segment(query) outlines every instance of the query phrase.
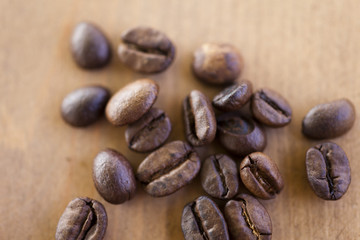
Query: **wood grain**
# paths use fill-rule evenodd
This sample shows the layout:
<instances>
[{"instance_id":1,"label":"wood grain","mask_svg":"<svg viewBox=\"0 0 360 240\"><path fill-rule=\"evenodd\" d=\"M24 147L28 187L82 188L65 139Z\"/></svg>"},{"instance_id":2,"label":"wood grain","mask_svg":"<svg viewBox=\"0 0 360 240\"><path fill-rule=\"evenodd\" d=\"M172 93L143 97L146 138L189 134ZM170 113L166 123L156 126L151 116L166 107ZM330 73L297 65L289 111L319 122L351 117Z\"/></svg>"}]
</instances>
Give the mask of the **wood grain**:
<instances>
[{"instance_id":1,"label":"wood grain","mask_svg":"<svg viewBox=\"0 0 360 240\"><path fill-rule=\"evenodd\" d=\"M245 60L245 69L242 77L251 80L255 88L266 87L276 89L288 99L293 108L293 121L289 126L279 129L267 129L268 145L265 151L276 161L287 185L282 193L274 200L262 201L270 213L273 223L273 239L360 239L360 160L359 119L349 133L332 141L341 145L348 155L352 170L352 182L348 192L341 200L334 202L324 201L316 197L306 180L304 160L306 149L316 143L303 137L300 131L302 118L311 107L319 103L343 97L349 98L358 109L360 102L360 23L359 18L360 6L358 1L276 0L269 1L253 0L209 0L187 1L163 0L101 1L71 0L54 1L38 0L28 1L12 0L1 0L0 5L0 137L0 239L53 239L58 220L69 201L78 196L87 196L103 202L109 215L109 224L105 239L183 239L180 224L181 212L185 204L203 193L198 179L192 184L170 196L162 198L151 198L139 186L134 199L122 205L112 205L105 202L95 190L91 176L92 161L97 152L106 147L112 147L123 153L135 169L146 155L134 153L127 148L124 138L124 127L115 128L104 119L86 129L76 129L68 126L61 119L59 109L63 97L75 88L97 83L108 87L114 92L127 83L146 75L138 74L123 66L115 55L109 66L99 71L87 71L79 69L74 63L69 52L69 40L73 25L82 20L90 20L100 25L107 34L115 50L122 31L139 24L152 26L165 32L177 45L176 61L167 71L150 77L158 82L161 88L156 106L165 110L171 118L174 128L169 140L184 139L180 108L182 99L193 89L199 89L212 98L220 89L203 85L194 78L190 70L192 52L201 44L208 41L229 42L239 48ZM203 158L211 153L225 151L216 144L198 149Z\"/></svg>"}]
</instances>

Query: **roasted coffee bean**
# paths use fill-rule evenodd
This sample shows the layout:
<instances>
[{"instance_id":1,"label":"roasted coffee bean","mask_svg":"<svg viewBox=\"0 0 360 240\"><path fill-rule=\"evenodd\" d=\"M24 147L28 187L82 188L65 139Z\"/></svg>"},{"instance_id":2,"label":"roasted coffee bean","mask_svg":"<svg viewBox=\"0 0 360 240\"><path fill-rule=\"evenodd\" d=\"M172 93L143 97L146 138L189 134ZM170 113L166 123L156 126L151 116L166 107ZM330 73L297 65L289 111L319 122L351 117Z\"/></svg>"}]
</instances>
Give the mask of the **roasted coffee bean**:
<instances>
[{"instance_id":1,"label":"roasted coffee bean","mask_svg":"<svg viewBox=\"0 0 360 240\"><path fill-rule=\"evenodd\" d=\"M206 43L204 44L194 52L193 66L193 70L196 76L200 79L208 83L213 84L225 84L232 83L240 74L243 68L243 60L235 47L229 44Z\"/></svg>"},{"instance_id":2,"label":"roasted coffee bean","mask_svg":"<svg viewBox=\"0 0 360 240\"><path fill-rule=\"evenodd\" d=\"M106 231L107 225L107 215L104 206L99 202L89 198L85 197L83 198L77 198L71 201L66 208L60 219L58 223L56 232L55 237L56 240L99 240L103 239Z\"/></svg>"},{"instance_id":3,"label":"roasted coffee bean","mask_svg":"<svg viewBox=\"0 0 360 240\"><path fill-rule=\"evenodd\" d=\"M270 157L260 152L254 152L245 157L242 161L240 165L240 176L244 184L249 191L255 196L259 198L266 199L270 199L275 198L276 194L279 194L282 189L283 189L284 185L283 179L275 163Z\"/></svg>"},{"instance_id":4,"label":"roasted coffee bean","mask_svg":"<svg viewBox=\"0 0 360 240\"><path fill-rule=\"evenodd\" d=\"M87 22L80 22L75 28L72 35L71 40L71 47L72 55L75 61L80 67L88 69L104 67L108 63L111 58L111 48L109 42L102 31L98 27L91 23Z\"/></svg>"},{"instance_id":5,"label":"roasted coffee bean","mask_svg":"<svg viewBox=\"0 0 360 240\"><path fill-rule=\"evenodd\" d=\"M197 90L193 90L183 101L183 111L185 128L185 132L187 140L194 146L201 146L212 142L216 135L216 120L215 115L210 102L208 98L204 94Z\"/></svg>"},{"instance_id":6,"label":"roasted coffee bean","mask_svg":"<svg viewBox=\"0 0 360 240\"><path fill-rule=\"evenodd\" d=\"M261 89L254 93L251 103L251 109L254 116L257 120L266 125L272 127L281 127L286 125L291 122L292 115L292 111L291 107L287 101L281 95L274 91L269 89Z\"/></svg>"},{"instance_id":7,"label":"roasted coffee bean","mask_svg":"<svg viewBox=\"0 0 360 240\"><path fill-rule=\"evenodd\" d=\"M244 156L252 152L261 151L265 149L266 143L266 136L263 130L256 122L252 120L235 113L228 113L222 115L217 118L218 133L219 139L222 145L228 150L234 154Z\"/></svg>"},{"instance_id":8,"label":"roasted coffee bean","mask_svg":"<svg viewBox=\"0 0 360 240\"><path fill-rule=\"evenodd\" d=\"M184 235L185 240L228 240L229 236L226 223L222 214L218 207L212 200L205 196L201 196L194 201L189 203L184 207L182 215L181 223L182 231Z\"/></svg>"},{"instance_id":9,"label":"roasted coffee bean","mask_svg":"<svg viewBox=\"0 0 360 240\"><path fill-rule=\"evenodd\" d=\"M206 193L213 197L221 199L229 199L236 195L238 191L239 185L239 173L237 169L236 164L232 159L227 156L223 154L217 154L211 156L204 161L202 165L201 172L201 182L202 186Z\"/></svg>"},{"instance_id":10,"label":"roasted coffee bean","mask_svg":"<svg viewBox=\"0 0 360 240\"><path fill-rule=\"evenodd\" d=\"M149 27L140 26L128 30L122 34L122 38L123 44L120 44L118 48L118 54L120 59L124 64L138 72L147 73L153 73L162 72L170 66L175 56L175 47L169 38L161 32Z\"/></svg>"},{"instance_id":11,"label":"roasted coffee bean","mask_svg":"<svg viewBox=\"0 0 360 240\"><path fill-rule=\"evenodd\" d=\"M350 167L348 159L342 148L334 143L329 142L325 143L319 144L307 150L306 159L306 168L308 180L312 189L318 197L327 200L338 200L346 193L351 181Z\"/></svg>"},{"instance_id":12,"label":"roasted coffee bean","mask_svg":"<svg viewBox=\"0 0 360 240\"><path fill-rule=\"evenodd\" d=\"M249 195L245 194L239 194L235 200L231 200L226 203L224 210L224 214L228 227L231 239L236 240L270 240L272 236L272 226L271 219L267 211L263 205L255 198Z\"/></svg>"},{"instance_id":13,"label":"roasted coffee bean","mask_svg":"<svg viewBox=\"0 0 360 240\"><path fill-rule=\"evenodd\" d=\"M95 157L93 165L93 180L96 188L100 195L107 201L113 204L120 204L131 199L135 195L136 187L135 177L132 168L130 164L124 156L116 151L111 149L107 149L102 151Z\"/></svg>"},{"instance_id":14,"label":"roasted coffee bean","mask_svg":"<svg viewBox=\"0 0 360 240\"><path fill-rule=\"evenodd\" d=\"M200 160L196 152L187 143L180 141L176 141L169 143L147 156L137 169L137 178L144 186L146 192L155 197L160 197L168 195L178 190L189 183L198 173L200 169Z\"/></svg>"},{"instance_id":15,"label":"roasted coffee bean","mask_svg":"<svg viewBox=\"0 0 360 240\"><path fill-rule=\"evenodd\" d=\"M145 113L149 111L152 106L155 102L159 91L159 87L153 80L147 79L141 79L128 84L125 86L112 96L106 107L106 116L109 121L110 122L115 125L118 126L129 124L134 122L141 118Z\"/></svg>"},{"instance_id":16,"label":"roasted coffee bean","mask_svg":"<svg viewBox=\"0 0 360 240\"><path fill-rule=\"evenodd\" d=\"M226 88L214 97L212 103L214 107L222 111L237 111L243 106L250 100L252 93L252 83L246 80L242 80L242 81L238 83L234 83L234 84Z\"/></svg>"},{"instance_id":17,"label":"roasted coffee bean","mask_svg":"<svg viewBox=\"0 0 360 240\"><path fill-rule=\"evenodd\" d=\"M354 123L356 115L354 105L347 99L341 99L330 102L318 105L312 108L307 114L303 120L302 125L302 130L303 134L310 138L317 139L335 138L345 133L351 129Z\"/></svg>"},{"instance_id":18,"label":"roasted coffee bean","mask_svg":"<svg viewBox=\"0 0 360 240\"><path fill-rule=\"evenodd\" d=\"M61 109L61 113L64 120L72 126L81 127L87 126L93 123L97 120L103 115L106 104L110 98L110 94L109 90L103 87L99 86L86 86L78 89L68 94L64 99L62 103Z\"/></svg>"},{"instance_id":19,"label":"roasted coffee bean","mask_svg":"<svg viewBox=\"0 0 360 240\"><path fill-rule=\"evenodd\" d=\"M153 108L141 118L135 122L129 125L125 133L125 139L130 149L140 152L147 152L155 149L162 145L166 140L170 134L171 130L171 124L170 120L163 110L155 108Z\"/></svg>"}]
</instances>

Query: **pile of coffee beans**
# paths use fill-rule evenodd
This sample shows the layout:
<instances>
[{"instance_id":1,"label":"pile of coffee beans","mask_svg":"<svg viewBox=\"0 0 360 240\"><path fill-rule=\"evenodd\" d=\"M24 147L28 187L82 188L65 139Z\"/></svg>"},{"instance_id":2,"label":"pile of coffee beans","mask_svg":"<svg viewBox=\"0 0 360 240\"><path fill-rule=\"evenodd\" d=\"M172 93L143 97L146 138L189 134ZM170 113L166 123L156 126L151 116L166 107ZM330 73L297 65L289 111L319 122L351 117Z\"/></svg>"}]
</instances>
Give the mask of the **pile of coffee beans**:
<instances>
[{"instance_id":1,"label":"pile of coffee beans","mask_svg":"<svg viewBox=\"0 0 360 240\"><path fill-rule=\"evenodd\" d=\"M276 128L288 125L292 118L292 107L282 95L273 90L264 88L253 91L252 83L247 80L238 80L243 69L243 59L235 47L229 44L206 43L194 52L192 68L195 76L204 83L217 86L221 85L225 88L211 100L201 91L193 90L184 98L182 108L186 141L177 140L165 144L173 127L168 116L163 110L152 107L161 88L156 82L150 79L140 79L124 86L111 96L107 88L100 86L85 86L70 93L64 98L61 108L62 117L69 124L76 127L88 126L105 114L108 121L115 126L127 126L125 133L125 140L131 150L144 153L150 153L141 163L135 172L125 156L113 149L102 149L95 158L93 164L93 179L95 187L104 200L113 204L120 204L133 198L136 191L136 181L140 182L147 193L154 197L163 197L173 193L188 184L199 174L204 191L211 197L201 196L186 205L182 212L181 226L185 239L271 239L272 233L271 219L265 208L256 198L265 199L275 198L284 187L284 181L276 164L271 158L262 152L267 144L264 126ZM123 32L117 51L119 57L123 64L140 73L156 73L166 70L175 59L175 45L164 33L149 27L139 26ZM309 149L306 155L306 170L310 185L318 197L328 200L337 200L345 194L351 181L349 160L341 147L331 142L323 142ZM59 221L55 239L103 239L107 225L107 216L104 206L97 201L89 198L76 198L69 203ZM341 99L332 102L321 104L310 110L303 120L302 131L305 136L315 139L325 139L337 137L350 130L355 120L355 110L353 105L348 99ZM71 49L74 60L81 68L99 68L105 66L112 56L109 42L100 28L89 22L82 22L76 26L71 39ZM231 156L221 153L212 155L203 160L199 158L195 147L207 145L214 141L215 136ZM211 198L224 201L225 205L222 209ZM241 181L250 194L239 192ZM243 160L238 163L229 156L239 157ZM251 110L249 114L242 110L247 107Z\"/></svg>"}]
</instances>

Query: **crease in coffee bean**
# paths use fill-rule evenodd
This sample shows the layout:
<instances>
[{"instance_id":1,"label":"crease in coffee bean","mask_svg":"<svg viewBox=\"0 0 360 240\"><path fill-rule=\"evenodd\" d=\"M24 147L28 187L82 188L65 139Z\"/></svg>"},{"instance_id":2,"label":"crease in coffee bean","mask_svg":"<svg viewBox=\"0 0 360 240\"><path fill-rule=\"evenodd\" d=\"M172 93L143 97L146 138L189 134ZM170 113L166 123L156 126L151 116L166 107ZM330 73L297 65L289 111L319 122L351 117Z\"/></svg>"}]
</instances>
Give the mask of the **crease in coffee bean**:
<instances>
[{"instance_id":1,"label":"crease in coffee bean","mask_svg":"<svg viewBox=\"0 0 360 240\"><path fill-rule=\"evenodd\" d=\"M287 117L291 116L290 115L288 112L283 109L270 98L262 91L261 91L259 95L261 99L267 103L269 105L275 110L281 113Z\"/></svg>"},{"instance_id":2,"label":"crease in coffee bean","mask_svg":"<svg viewBox=\"0 0 360 240\"><path fill-rule=\"evenodd\" d=\"M197 137L196 133L195 122L195 118L194 114L193 114L191 109L190 100L188 96L187 96L185 101L186 103L186 110L185 114L187 115L188 122L188 126L190 129L189 134L188 132L187 136L193 137L195 141L201 142L201 140Z\"/></svg>"},{"instance_id":3,"label":"crease in coffee bean","mask_svg":"<svg viewBox=\"0 0 360 240\"><path fill-rule=\"evenodd\" d=\"M132 43L128 41L124 40L125 45L130 49L139 51L146 54L155 55L159 55L168 56L169 53L166 51L162 50L159 48L149 48L143 47L139 45Z\"/></svg>"},{"instance_id":4,"label":"crease in coffee bean","mask_svg":"<svg viewBox=\"0 0 360 240\"><path fill-rule=\"evenodd\" d=\"M331 194L331 199L334 200L336 199L335 192L336 189L334 185L334 181L333 180L337 177L332 177L330 173L331 173L331 164L328 158L329 151L327 149L323 150L322 147L322 145L320 145L320 146L318 149L322 155L325 162L326 168L326 179L328 184L329 190L330 196Z\"/></svg>"},{"instance_id":5,"label":"crease in coffee bean","mask_svg":"<svg viewBox=\"0 0 360 240\"><path fill-rule=\"evenodd\" d=\"M242 207L242 215L245 221L249 227L252 231L252 232L256 237L258 240L260 239L260 235L268 235L266 234L261 234L252 221L249 214L247 210L246 204L246 200L244 199L240 199L242 202L241 209Z\"/></svg>"},{"instance_id":6,"label":"crease in coffee bean","mask_svg":"<svg viewBox=\"0 0 360 240\"><path fill-rule=\"evenodd\" d=\"M196 201L194 201L191 205L191 210L193 214L195 221L200 232L204 240L209 240L209 237L207 235L206 231L205 231L203 226L202 223L201 219L199 217L195 208L196 206Z\"/></svg>"},{"instance_id":7,"label":"crease in coffee bean","mask_svg":"<svg viewBox=\"0 0 360 240\"><path fill-rule=\"evenodd\" d=\"M79 236L82 236L81 240L84 240L92 228L92 227L96 225L97 219L96 212L93 206L93 202L91 201L86 201L84 198L83 200L88 207L89 205L90 211L88 214L84 224L80 232L78 237L76 238L78 239ZM91 214L91 221L88 227L87 226L86 222L90 217Z\"/></svg>"},{"instance_id":8,"label":"crease in coffee bean","mask_svg":"<svg viewBox=\"0 0 360 240\"><path fill-rule=\"evenodd\" d=\"M218 159L215 155L214 158L212 160L213 163L218 174L219 174L223 187L223 191L221 195L221 197L225 197L228 193L229 192L229 188L227 186L225 177L220 166L219 161L223 156L222 156L219 158Z\"/></svg>"}]
</instances>

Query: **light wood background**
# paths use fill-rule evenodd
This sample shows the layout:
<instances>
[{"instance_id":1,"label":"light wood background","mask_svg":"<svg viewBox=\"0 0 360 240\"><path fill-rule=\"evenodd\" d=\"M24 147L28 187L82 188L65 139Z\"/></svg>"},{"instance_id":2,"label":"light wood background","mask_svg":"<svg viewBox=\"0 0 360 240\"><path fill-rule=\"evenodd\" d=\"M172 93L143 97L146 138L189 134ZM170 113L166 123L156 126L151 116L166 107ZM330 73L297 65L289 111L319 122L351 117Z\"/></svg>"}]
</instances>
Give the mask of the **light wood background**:
<instances>
[{"instance_id":1,"label":"light wood background","mask_svg":"<svg viewBox=\"0 0 360 240\"><path fill-rule=\"evenodd\" d=\"M255 89L265 87L276 89L289 100L293 108L293 121L289 126L279 129L267 129L268 145L265 151L276 161L286 183L285 189L275 200L263 201L273 220L273 240L296 239L360 239L360 142L359 138L360 120L356 121L352 130L344 136L331 140L341 145L348 155L352 171L352 182L346 195L339 201L331 202L318 199L307 184L304 161L306 149L316 143L303 137L300 131L302 118L311 107L317 104L343 97L349 98L360 111L360 6L359 1L285 0L262 1L258 0L207 0L189 1L156 0L106 1L71 0L52 1L44 0L22 1L18 0L0 0L0 239L53 239L58 220L69 201L78 196L87 196L101 201L107 208L109 223L105 239L137 240L142 239L183 239L180 224L182 209L186 203L203 194L198 178L190 185L170 196L162 198L153 198L147 195L138 184L137 195L130 201L121 205L112 205L104 201L95 190L91 176L93 159L98 151L106 147L111 147L123 153L135 169L146 155L134 153L127 148L124 139L124 127L115 128L104 119L85 129L72 128L62 121L59 108L63 97L75 88L92 84L99 84L109 87L113 92L135 79L145 77L123 66L115 55L108 67L98 71L87 71L79 69L74 63L69 52L69 38L74 25L82 20L89 20L102 26L115 50L122 31L140 24L152 26L166 33L175 42L177 49L176 60L166 72L149 76L158 82L161 89L155 106L165 109L172 121L173 130L169 140L184 139L181 111L181 101L190 90L199 89L212 98L220 89L201 84L193 76L190 70L192 53L200 44L210 41L220 41L232 43L240 50L245 60L245 69L242 77L252 81ZM215 144L198 149L202 158L212 153L225 151Z\"/></svg>"}]
</instances>

